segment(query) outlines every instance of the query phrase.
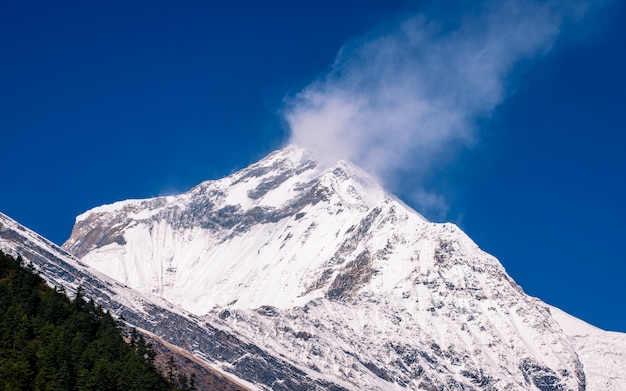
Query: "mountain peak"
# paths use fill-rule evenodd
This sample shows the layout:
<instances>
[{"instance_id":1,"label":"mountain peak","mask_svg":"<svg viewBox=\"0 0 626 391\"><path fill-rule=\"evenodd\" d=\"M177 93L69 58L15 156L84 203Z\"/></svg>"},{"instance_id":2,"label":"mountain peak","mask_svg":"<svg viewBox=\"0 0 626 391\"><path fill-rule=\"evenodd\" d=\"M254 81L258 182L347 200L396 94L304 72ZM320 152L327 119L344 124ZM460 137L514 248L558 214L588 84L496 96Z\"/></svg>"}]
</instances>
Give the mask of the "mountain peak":
<instances>
[{"instance_id":1,"label":"mountain peak","mask_svg":"<svg viewBox=\"0 0 626 391\"><path fill-rule=\"evenodd\" d=\"M271 154L262 160L223 179L204 182L181 195L141 200L129 200L95 208L79 216L71 236L63 247L98 268L126 283L149 293L155 293L200 314L220 306L252 308L262 305L291 306L324 294L319 285L330 289L333 280L325 281L332 267L326 265L346 256L349 247L356 247L363 234L385 208L393 220L401 210L404 219L409 218L402 205L382 189L374 179L347 161L338 161L334 166L321 168L304 148L289 146ZM214 286L213 300L200 300L206 286ZM252 289L233 289L236 280L242 286L256 286ZM259 294L260 291L270 292L272 301ZM284 276L274 281L275 273L281 270ZM355 245L347 244L346 235L352 237ZM275 289L291 292L278 294Z\"/></svg>"}]
</instances>

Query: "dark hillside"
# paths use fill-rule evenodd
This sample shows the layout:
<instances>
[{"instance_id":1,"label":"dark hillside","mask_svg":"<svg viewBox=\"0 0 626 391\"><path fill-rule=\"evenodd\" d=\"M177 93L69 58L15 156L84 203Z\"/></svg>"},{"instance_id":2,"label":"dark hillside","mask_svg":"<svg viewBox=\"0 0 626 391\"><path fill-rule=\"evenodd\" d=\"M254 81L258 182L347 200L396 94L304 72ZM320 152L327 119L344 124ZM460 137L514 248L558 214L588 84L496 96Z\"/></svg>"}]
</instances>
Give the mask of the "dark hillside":
<instances>
[{"instance_id":1,"label":"dark hillside","mask_svg":"<svg viewBox=\"0 0 626 391\"><path fill-rule=\"evenodd\" d=\"M50 288L31 266L25 265L20 257L16 259L0 252L0 382L3 390L99 390L106 391L129 390L195 390L195 385L186 379L176 379L183 387L177 388L158 373L154 364L155 354L151 347L140 334L133 332L130 337L130 343L125 343L121 333L122 326L99 306L84 298L80 288L72 301L61 291Z\"/></svg>"}]
</instances>

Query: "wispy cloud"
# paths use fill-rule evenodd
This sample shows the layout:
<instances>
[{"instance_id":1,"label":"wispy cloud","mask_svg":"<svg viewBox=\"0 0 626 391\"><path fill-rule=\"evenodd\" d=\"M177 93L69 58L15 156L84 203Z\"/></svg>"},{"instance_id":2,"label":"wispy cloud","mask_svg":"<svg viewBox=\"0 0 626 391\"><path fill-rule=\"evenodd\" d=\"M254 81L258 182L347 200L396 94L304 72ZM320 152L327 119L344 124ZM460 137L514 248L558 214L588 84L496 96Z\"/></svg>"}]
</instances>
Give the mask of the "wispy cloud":
<instances>
[{"instance_id":1,"label":"wispy cloud","mask_svg":"<svg viewBox=\"0 0 626 391\"><path fill-rule=\"evenodd\" d=\"M380 178L389 186L395 187L399 172L411 175L420 198L412 201L426 200L423 208L435 208L434 213L445 213L445 203L440 196L427 193L419 184L442 159L448 159L460 147L470 145L476 140L477 120L488 116L506 98L511 72L519 61L535 59L548 53L565 24L580 18L586 13L590 3L586 1L546 1L494 0L462 5L449 4L430 7L347 44L341 49L328 73L288 99L285 117L291 129L291 142L313 149L328 159L347 158Z\"/></svg>"}]
</instances>

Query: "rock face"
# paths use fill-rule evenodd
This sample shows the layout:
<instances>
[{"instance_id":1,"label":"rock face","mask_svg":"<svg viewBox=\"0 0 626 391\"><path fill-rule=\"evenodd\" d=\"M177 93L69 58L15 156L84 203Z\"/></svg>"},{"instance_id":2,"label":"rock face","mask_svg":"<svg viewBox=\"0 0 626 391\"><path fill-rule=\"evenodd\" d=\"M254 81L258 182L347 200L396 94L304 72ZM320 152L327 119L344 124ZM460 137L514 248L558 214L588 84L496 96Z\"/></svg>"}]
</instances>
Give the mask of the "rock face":
<instances>
[{"instance_id":1,"label":"rock face","mask_svg":"<svg viewBox=\"0 0 626 391\"><path fill-rule=\"evenodd\" d=\"M50 250L29 236L27 247L45 247L57 261L39 263L51 282L88 285L94 297L102 297L104 305L130 322L185 350L252 388L279 390L416 390L584 390L598 374L584 371L588 357L579 358L576 349L582 346L584 353L598 350L584 348L577 337L564 333L546 304L523 293L496 259L480 250L459 228L451 224L432 224L388 193L363 172L345 161L323 167L302 148L290 146L222 180L204 182L182 195L126 201L94 208L78 217L71 237L61 249ZM0 229L0 244L25 241L17 227ZM625 375L615 375L617 365L608 375L615 390L626 381ZM64 263L63 271L46 271L46 265Z\"/></svg>"}]
</instances>

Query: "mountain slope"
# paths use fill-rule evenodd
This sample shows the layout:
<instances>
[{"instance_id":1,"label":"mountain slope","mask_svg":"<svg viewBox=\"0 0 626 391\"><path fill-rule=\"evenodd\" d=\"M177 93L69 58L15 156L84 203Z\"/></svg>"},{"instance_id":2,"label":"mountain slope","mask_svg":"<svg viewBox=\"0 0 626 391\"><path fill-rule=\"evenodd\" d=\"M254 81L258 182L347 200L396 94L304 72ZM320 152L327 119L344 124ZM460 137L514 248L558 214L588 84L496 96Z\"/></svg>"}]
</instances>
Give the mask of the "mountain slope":
<instances>
[{"instance_id":1,"label":"mountain slope","mask_svg":"<svg viewBox=\"0 0 626 391\"><path fill-rule=\"evenodd\" d=\"M160 297L206 320L215 320L220 327L257 344L276 356L283 357L306 373L350 389L512 389L584 390L586 383L583 366L570 339L564 334L544 303L525 294L506 273L498 261L482 251L455 225L430 223L382 189L363 172L344 161L328 167L321 166L304 150L292 145L239 172L218 181L207 181L181 195L142 200L130 200L96 208L79 216L70 239L63 245L66 250L80 256L82 261L140 291Z\"/></svg>"},{"instance_id":2,"label":"mountain slope","mask_svg":"<svg viewBox=\"0 0 626 391\"><path fill-rule=\"evenodd\" d=\"M159 343L164 342L194 354L204 365L194 367L196 371L205 369L204 375L198 374L197 381L206 376L214 383L225 384L224 389L245 390L267 389L286 390L345 389L321 378L320 374L303 372L300 368L259 346L241 334L235 334L227 329L216 327L220 319L216 317L207 317L200 319L154 296L142 294L89 267L51 242L6 216L0 212L0 250L14 256L20 255L32 264L50 286L61 288L72 294L79 285L84 289L84 295L94 300L116 316L122 318L130 325L148 333L151 340L156 336ZM281 379L282 384L275 384L276 379Z\"/></svg>"},{"instance_id":3,"label":"mountain slope","mask_svg":"<svg viewBox=\"0 0 626 391\"><path fill-rule=\"evenodd\" d=\"M574 317L555 307L550 307L553 316L561 326L566 335L571 339L584 366L587 379L588 390L626 390L626 334L622 333L605 331Z\"/></svg>"}]
</instances>

